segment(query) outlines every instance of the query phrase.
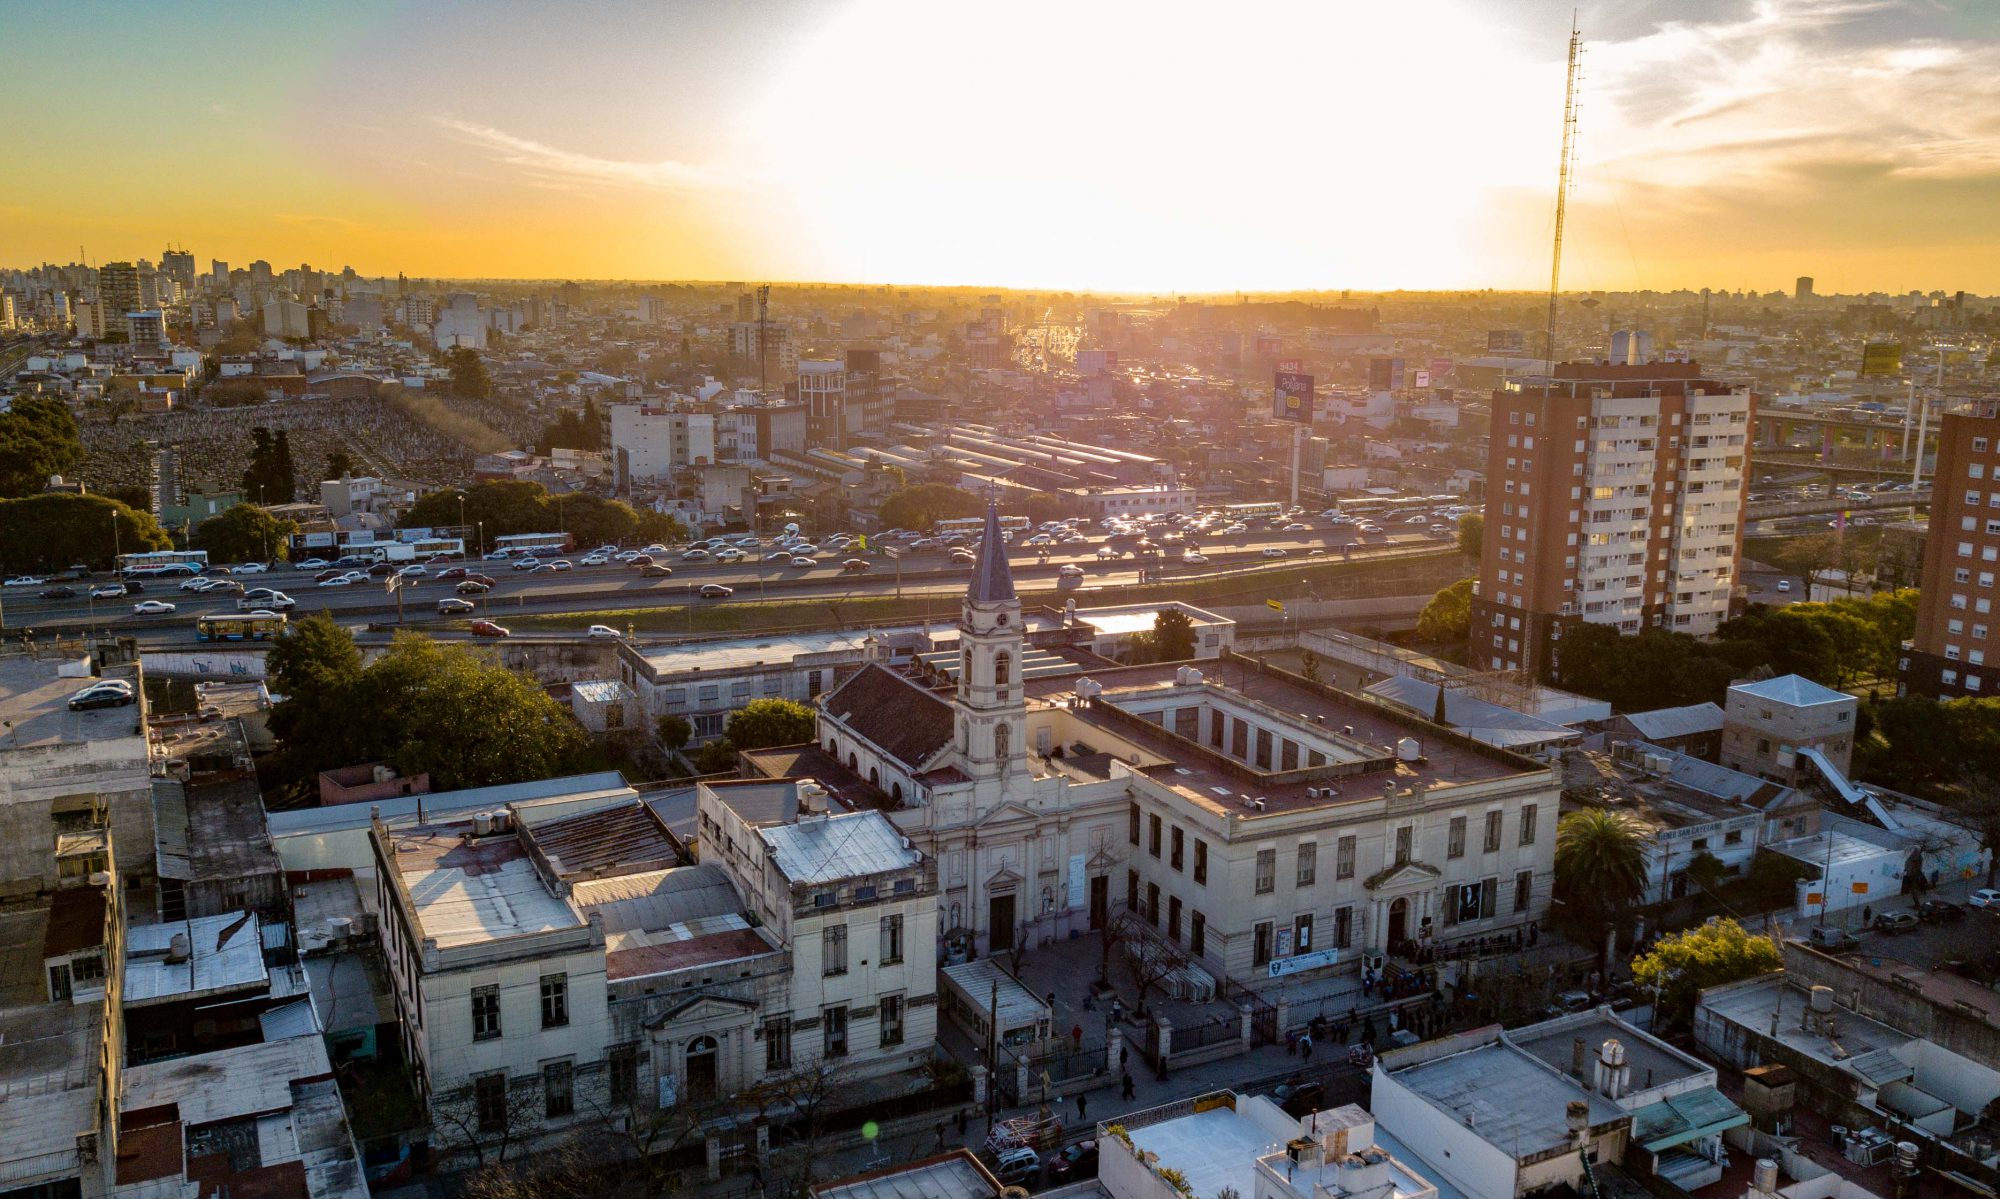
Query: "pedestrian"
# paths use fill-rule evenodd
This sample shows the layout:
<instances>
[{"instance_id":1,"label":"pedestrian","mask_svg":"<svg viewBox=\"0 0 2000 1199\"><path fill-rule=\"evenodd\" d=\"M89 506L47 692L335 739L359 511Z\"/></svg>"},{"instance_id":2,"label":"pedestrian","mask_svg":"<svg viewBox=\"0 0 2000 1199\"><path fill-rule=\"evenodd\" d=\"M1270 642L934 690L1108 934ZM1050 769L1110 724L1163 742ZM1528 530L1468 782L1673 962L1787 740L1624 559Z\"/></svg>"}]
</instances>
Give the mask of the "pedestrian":
<instances>
[{"instance_id":1,"label":"pedestrian","mask_svg":"<svg viewBox=\"0 0 2000 1199\"><path fill-rule=\"evenodd\" d=\"M1119 1063L1121 1070L1125 1069L1127 1065L1129 1057L1129 1045L1121 1044L1119 1058Z\"/></svg>"},{"instance_id":2,"label":"pedestrian","mask_svg":"<svg viewBox=\"0 0 2000 1199\"><path fill-rule=\"evenodd\" d=\"M1865 904L1862 913L1864 926L1872 922L1872 908Z\"/></svg>"},{"instance_id":3,"label":"pedestrian","mask_svg":"<svg viewBox=\"0 0 2000 1199\"><path fill-rule=\"evenodd\" d=\"M1071 1034L1075 1048L1080 1052L1083 1035L1083 1030L1080 1024L1073 1025Z\"/></svg>"},{"instance_id":4,"label":"pedestrian","mask_svg":"<svg viewBox=\"0 0 2000 1199\"><path fill-rule=\"evenodd\" d=\"M959 1136L962 1137L966 1135L968 1124L968 1109L961 1107L957 1116L957 1131Z\"/></svg>"},{"instance_id":5,"label":"pedestrian","mask_svg":"<svg viewBox=\"0 0 2000 1199\"><path fill-rule=\"evenodd\" d=\"M1288 1056L1296 1056L1298 1052L1299 1044L1302 1037L1295 1035L1288 1035L1286 1042L1287 1052Z\"/></svg>"},{"instance_id":6,"label":"pedestrian","mask_svg":"<svg viewBox=\"0 0 2000 1199\"><path fill-rule=\"evenodd\" d=\"M1313 1040L1309 1034L1304 1036L1300 1040L1300 1052L1304 1062L1309 1063L1312 1054L1313 1046Z\"/></svg>"},{"instance_id":7,"label":"pedestrian","mask_svg":"<svg viewBox=\"0 0 2000 1199\"><path fill-rule=\"evenodd\" d=\"M938 1150L944 1150L946 1143L946 1123L941 1117L935 1124L936 1143Z\"/></svg>"},{"instance_id":8,"label":"pedestrian","mask_svg":"<svg viewBox=\"0 0 2000 1199\"><path fill-rule=\"evenodd\" d=\"M1135 1083L1129 1071L1122 1075L1122 1098L1127 1101L1133 1100L1135 1096Z\"/></svg>"},{"instance_id":9,"label":"pedestrian","mask_svg":"<svg viewBox=\"0 0 2000 1199\"><path fill-rule=\"evenodd\" d=\"M1087 1095L1079 1093L1076 1098L1078 1113L1079 1122L1087 1120Z\"/></svg>"}]
</instances>

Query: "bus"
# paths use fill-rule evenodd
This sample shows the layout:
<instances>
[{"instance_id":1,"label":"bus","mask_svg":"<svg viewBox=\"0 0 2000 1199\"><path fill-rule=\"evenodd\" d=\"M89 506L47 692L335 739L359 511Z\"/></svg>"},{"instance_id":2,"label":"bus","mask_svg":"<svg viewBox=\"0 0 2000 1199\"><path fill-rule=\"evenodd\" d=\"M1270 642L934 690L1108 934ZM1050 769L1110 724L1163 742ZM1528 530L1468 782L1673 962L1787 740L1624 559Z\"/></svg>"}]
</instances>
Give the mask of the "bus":
<instances>
[{"instance_id":1,"label":"bus","mask_svg":"<svg viewBox=\"0 0 2000 1199\"><path fill-rule=\"evenodd\" d=\"M169 550L163 551L125 553L118 556L118 570L122 575L141 577L174 574L194 575L204 573L209 565L209 554L202 550Z\"/></svg>"},{"instance_id":2,"label":"bus","mask_svg":"<svg viewBox=\"0 0 2000 1199\"><path fill-rule=\"evenodd\" d=\"M1249 522L1255 520L1267 520L1284 516L1288 511L1286 505L1275 501L1225 505L1222 509L1223 516L1230 521Z\"/></svg>"},{"instance_id":3,"label":"bus","mask_svg":"<svg viewBox=\"0 0 2000 1199\"><path fill-rule=\"evenodd\" d=\"M284 614L263 610L246 612L209 614L198 617L196 629L197 641L232 641L269 640L282 634L287 626L288 619Z\"/></svg>"},{"instance_id":4,"label":"bus","mask_svg":"<svg viewBox=\"0 0 2000 1199\"><path fill-rule=\"evenodd\" d=\"M945 519L936 522L934 535L941 538L956 535L972 538L983 534L985 520L984 516L976 517ZM999 521L1003 534L1016 535L1027 532L1033 526L1029 517L1001 515Z\"/></svg>"},{"instance_id":5,"label":"bus","mask_svg":"<svg viewBox=\"0 0 2000 1199\"><path fill-rule=\"evenodd\" d=\"M492 540L492 553L510 556L521 555L560 554L568 551L572 545L572 538L565 532L529 533L495 536Z\"/></svg>"}]
</instances>

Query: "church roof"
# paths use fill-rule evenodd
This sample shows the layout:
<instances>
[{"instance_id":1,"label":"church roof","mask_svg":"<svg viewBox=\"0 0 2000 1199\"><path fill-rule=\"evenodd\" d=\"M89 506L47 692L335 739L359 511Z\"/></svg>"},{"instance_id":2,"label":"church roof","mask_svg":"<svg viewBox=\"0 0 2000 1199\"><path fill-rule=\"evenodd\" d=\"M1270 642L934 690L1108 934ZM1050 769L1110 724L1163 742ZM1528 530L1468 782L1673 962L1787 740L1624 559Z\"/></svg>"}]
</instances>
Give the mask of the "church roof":
<instances>
[{"instance_id":1,"label":"church roof","mask_svg":"<svg viewBox=\"0 0 2000 1199\"><path fill-rule=\"evenodd\" d=\"M968 589L968 599L974 602L991 602L1012 601L1017 598L1008 561L1007 546L1002 533L996 504L989 501L978 560Z\"/></svg>"},{"instance_id":2,"label":"church roof","mask_svg":"<svg viewBox=\"0 0 2000 1199\"><path fill-rule=\"evenodd\" d=\"M934 693L875 663L866 665L822 700L825 712L848 728L912 769L919 768L952 740L955 722L951 705Z\"/></svg>"}]
</instances>

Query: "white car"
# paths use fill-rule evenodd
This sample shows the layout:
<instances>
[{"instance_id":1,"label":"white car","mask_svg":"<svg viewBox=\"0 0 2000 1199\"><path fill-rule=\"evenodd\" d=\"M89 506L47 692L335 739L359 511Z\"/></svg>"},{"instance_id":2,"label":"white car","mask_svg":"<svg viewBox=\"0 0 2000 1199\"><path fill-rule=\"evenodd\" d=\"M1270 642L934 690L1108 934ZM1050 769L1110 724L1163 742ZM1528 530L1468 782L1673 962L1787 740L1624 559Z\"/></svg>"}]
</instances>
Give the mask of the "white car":
<instances>
[{"instance_id":1,"label":"white car","mask_svg":"<svg viewBox=\"0 0 2000 1199\"><path fill-rule=\"evenodd\" d=\"M1207 556L1197 551L1190 550L1183 554L1182 559L1184 563L1196 565L1207 564L1209 560Z\"/></svg>"},{"instance_id":2,"label":"white car","mask_svg":"<svg viewBox=\"0 0 2000 1199\"><path fill-rule=\"evenodd\" d=\"M1788 579L1779 579L1776 585L1776 591L1788 593L1792 590L1792 582Z\"/></svg>"},{"instance_id":3,"label":"white car","mask_svg":"<svg viewBox=\"0 0 2000 1199\"><path fill-rule=\"evenodd\" d=\"M413 564L402 567L395 572L398 577L409 578L419 578L427 575L427 568L420 564Z\"/></svg>"},{"instance_id":4,"label":"white car","mask_svg":"<svg viewBox=\"0 0 2000 1199\"><path fill-rule=\"evenodd\" d=\"M332 564L327 560L317 557L313 557L293 564L295 569L316 571L328 568Z\"/></svg>"},{"instance_id":5,"label":"white car","mask_svg":"<svg viewBox=\"0 0 2000 1199\"><path fill-rule=\"evenodd\" d=\"M365 577L357 572L349 572L345 574L335 576L319 582L317 586L322 588L351 586Z\"/></svg>"},{"instance_id":6,"label":"white car","mask_svg":"<svg viewBox=\"0 0 2000 1199\"><path fill-rule=\"evenodd\" d=\"M530 556L521 558L513 562L512 569L516 571L532 571L543 565L537 558Z\"/></svg>"},{"instance_id":7,"label":"white car","mask_svg":"<svg viewBox=\"0 0 2000 1199\"><path fill-rule=\"evenodd\" d=\"M288 612L296 608L296 602L288 594L273 591L270 595L256 600L259 609L268 609L278 612Z\"/></svg>"},{"instance_id":8,"label":"white car","mask_svg":"<svg viewBox=\"0 0 2000 1199\"><path fill-rule=\"evenodd\" d=\"M1262 556L1266 558L1282 558L1288 556L1288 551L1281 547L1267 547L1262 550Z\"/></svg>"},{"instance_id":9,"label":"white car","mask_svg":"<svg viewBox=\"0 0 2000 1199\"><path fill-rule=\"evenodd\" d=\"M158 600L146 600L133 605L133 615L161 615L173 613L177 608L174 604Z\"/></svg>"},{"instance_id":10,"label":"white car","mask_svg":"<svg viewBox=\"0 0 2000 1199\"><path fill-rule=\"evenodd\" d=\"M609 555L602 552L595 552L584 556L579 560L581 565L588 566L596 566L607 565L611 559Z\"/></svg>"},{"instance_id":11,"label":"white car","mask_svg":"<svg viewBox=\"0 0 2000 1199\"><path fill-rule=\"evenodd\" d=\"M811 568L818 564L816 560L812 557L804 555L792 556L789 563L792 567L799 568Z\"/></svg>"},{"instance_id":12,"label":"white car","mask_svg":"<svg viewBox=\"0 0 2000 1199\"><path fill-rule=\"evenodd\" d=\"M254 574L265 573L269 570L267 564L259 562L248 562L238 564L231 568L232 574Z\"/></svg>"},{"instance_id":13,"label":"white car","mask_svg":"<svg viewBox=\"0 0 2000 1199\"><path fill-rule=\"evenodd\" d=\"M128 589L124 583L107 583L92 588L89 595L94 599L112 599L121 598L128 594Z\"/></svg>"},{"instance_id":14,"label":"white car","mask_svg":"<svg viewBox=\"0 0 2000 1199\"><path fill-rule=\"evenodd\" d=\"M1976 908L2000 907L2000 891L1992 888L1981 888L1971 893L1966 900L1969 905Z\"/></svg>"},{"instance_id":15,"label":"white car","mask_svg":"<svg viewBox=\"0 0 2000 1199\"><path fill-rule=\"evenodd\" d=\"M680 556L681 560L695 562L712 560L713 555L708 550L697 547L682 552Z\"/></svg>"},{"instance_id":16,"label":"white car","mask_svg":"<svg viewBox=\"0 0 2000 1199\"><path fill-rule=\"evenodd\" d=\"M740 549L732 546L715 551L713 556L717 562L733 563L742 561L746 554Z\"/></svg>"},{"instance_id":17,"label":"white car","mask_svg":"<svg viewBox=\"0 0 2000 1199\"><path fill-rule=\"evenodd\" d=\"M623 637L616 629L610 626L595 623L586 630L586 638L593 640L619 640Z\"/></svg>"},{"instance_id":18,"label":"white car","mask_svg":"<svg viewBox=\"0 0 2000 1199\"><path fill-rule=\"evenodd\" d=\"M659 543L652 543L642 548L640 552L650 554L661 554L667 552L668 548L664 545Z\"/></svg>"},{"instance_id":19,"label":"white car","mask_svg":"<svg viewBox=\"0 0 2000 1199\"><path fill-rule=\"evenodd\" d=\"M640 556L641 551L633 550L626 550L619 552L613 556L616 561L628 563Z\"/></svg>"},{"instance_id":20,"label":"white car","mask_svg":"<svg viewBox=\"0 0 2000 1199\"><path fill-rule=\"evenodd\" d=\"M182 583L179 589L183 592L190 592L197 593L206 591L215 586L216 581L205 577L197 576Z\"/></svg>"},{"instance_id":21,"label":"white car","mask_svg":"<svg viewBox=\"0 0 2000 1199\"><path fill-rule=\"evenodd\" d=\"M7 579L1 586L15 587L39 586L44 585L49 581L46 577L40 576L25 575Z\"/></svg>"},{"instance_id":22,"label":"white car","mask_svg":"<svg viewBox=\"0 0 2000 1199\"><path fill-rule=\"evenodd\" d=\"M1084 577L1086 571L1080 566L1072 564L1062 566L1058 572L1058 577L1066 579L1078 579Z\"/></svg>"}]
</instances>

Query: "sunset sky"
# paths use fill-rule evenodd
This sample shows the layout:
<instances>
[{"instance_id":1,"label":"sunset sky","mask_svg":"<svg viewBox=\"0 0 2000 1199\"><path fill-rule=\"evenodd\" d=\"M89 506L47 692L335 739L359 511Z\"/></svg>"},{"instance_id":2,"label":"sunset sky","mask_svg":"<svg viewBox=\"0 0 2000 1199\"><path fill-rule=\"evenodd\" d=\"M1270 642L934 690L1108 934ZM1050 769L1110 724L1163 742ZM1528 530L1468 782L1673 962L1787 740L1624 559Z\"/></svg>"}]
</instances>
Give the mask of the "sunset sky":
<instances>
[{"instance_id":1,"label":"sunset sky","mask_svg":"<svg viewBox=\"0 0 2000 1199\"><path fill-rule=\"evenodd\" d=\"M1099 3L1094 0L564 3L29 3L0 0L10 71L0 138L0 265L155 257L168 241L239 266L251 259L435 276L876 281L1147 291L1546 287L1570 0L1315 0L1309 3ZM1585 0L1581 135L1565 284L1573 288L1780 287L1811 273L1823 292L1947 288L2000 293L2000 0Z\"/></svg>"}]
</instances>

